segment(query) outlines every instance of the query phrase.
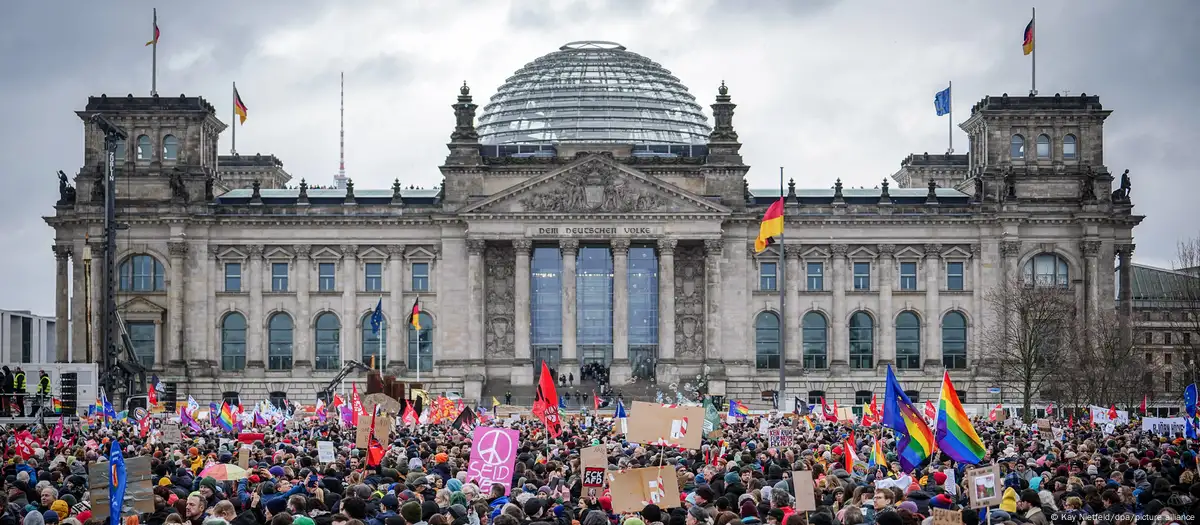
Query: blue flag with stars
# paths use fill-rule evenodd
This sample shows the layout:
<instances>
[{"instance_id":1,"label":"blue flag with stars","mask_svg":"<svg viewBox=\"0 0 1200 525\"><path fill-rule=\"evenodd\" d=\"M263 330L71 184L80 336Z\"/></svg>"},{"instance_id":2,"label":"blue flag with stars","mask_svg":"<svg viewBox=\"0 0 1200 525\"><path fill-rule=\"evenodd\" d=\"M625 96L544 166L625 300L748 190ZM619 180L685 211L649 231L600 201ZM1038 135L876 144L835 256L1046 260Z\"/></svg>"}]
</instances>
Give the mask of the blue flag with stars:
<instances>
[{"instance_id":1,"label":"blue flag with stars","mask_svg":"<svg viewBox=\"0 0 1200 525\"><path fill-rule=\"evenodd\" d=\"M381 296L370 318L370 325L373 333L378 335L384 323L384 319L382 311L382 298Z\"/></svg>"},{"instance_id":2,"label":"blue flag with stars","mask_svg":"<svg viewBox=\"0 0 1200 525\"><path fill-rule=\"evenodd\" d=\"M934 104L937 116L942 116L951 112L951 88L947 86L947 88L935 94Z\"/></svg>"},{"instance_id":3,"label":"blue flag with stars","mask_svg":"<svg viewBox=\"0 0 1200 525\"><path fill-rule=\"evenodd\" d=\"M110 509L109 525L120 525L122 521L122 509L126 488L126 466L119 441L114 440L110 452L109 460L110 472L109 503Z\"/></svg>"}]
</instances>

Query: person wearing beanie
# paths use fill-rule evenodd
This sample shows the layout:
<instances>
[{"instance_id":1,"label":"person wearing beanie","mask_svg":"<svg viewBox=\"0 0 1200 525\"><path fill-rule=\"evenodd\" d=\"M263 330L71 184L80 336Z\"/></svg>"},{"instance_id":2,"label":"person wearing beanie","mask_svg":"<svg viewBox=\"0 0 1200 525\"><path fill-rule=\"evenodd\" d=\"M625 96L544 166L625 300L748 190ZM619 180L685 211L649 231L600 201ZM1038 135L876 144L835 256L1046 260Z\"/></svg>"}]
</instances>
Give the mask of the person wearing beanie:
<instances>
[{"instance_id":1,"label":"person wearing beanie","mask_svg":"<svg viewBox=\"0 0 1200 525\"><path fill-rule=\"evenodd\" d=\"M1017 503L1017 508L1025 520L1035 525L1050 525L1048 517L1042 512L1041 503L1041 499L1037 491L1030 489L1024 489L1020 495L1020 499Z\"/></svg>"},{"instance_id":2,"label":"person wearing beanie","mask_svg":"<svg viewBox=\"0 0 1200 525\"><path fill-rule=\"evenodd\" d=\"M421 504L414 500L405 503L400 510L400 514L408 524L412 524L423 523L422 517Z\"/></svg>"},{"instance_id":3,"label":"person wearing beanie","mask_svg":"<svg viewBox=\"0 0 1200 525\"><path fill-rule=\"evenodd\" d=\"M752 498L742 499L739 509L739 517L744 519L751 517L758 518L758 510Z\"/></svg>"},{"instance_id":4,"label":"person wearing beanie","mask_svg":"<svg viewBox=\"0 0 1200 525\"><path fill-rule=\"evenodd\" d=\"M66 518L69 514L69 506L68 502L62 499L58 499L53 502L50 506L49 510L53 510L60 518Z\"/></svg>"},{"instance_id":5,"label":"person wearing beanie","mask_svg":"<svg viewBox=\"0 0 1200 525\"><path fill-rule=\"evenodd\" d=\"M1017 512L1017 491L1011 487L1007 487L1003 492L1001 504L999 505L999 509L1011 515Z\"/></svg>"}]
</instances>

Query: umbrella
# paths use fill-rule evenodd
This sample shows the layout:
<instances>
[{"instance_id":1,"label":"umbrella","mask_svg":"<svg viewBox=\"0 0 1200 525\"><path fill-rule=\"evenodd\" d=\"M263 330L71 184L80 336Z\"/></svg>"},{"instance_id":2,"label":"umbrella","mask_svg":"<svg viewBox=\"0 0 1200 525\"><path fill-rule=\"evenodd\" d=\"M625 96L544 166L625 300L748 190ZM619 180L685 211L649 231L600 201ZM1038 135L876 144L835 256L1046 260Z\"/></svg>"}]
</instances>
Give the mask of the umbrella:
<instances>
[{"instance_id":1,"label":"umbrella","mask_svg":"<svg viewBox=\"0 0 1200 525\"><path fill-rule=\"evenodd\" d=\"M214 464L204 469L200 474L200 478L211 477L218 481L227 481L243 479L248 477L250 473L246 470L235 465L225 464Z\"/></svg>"}]
</instances>

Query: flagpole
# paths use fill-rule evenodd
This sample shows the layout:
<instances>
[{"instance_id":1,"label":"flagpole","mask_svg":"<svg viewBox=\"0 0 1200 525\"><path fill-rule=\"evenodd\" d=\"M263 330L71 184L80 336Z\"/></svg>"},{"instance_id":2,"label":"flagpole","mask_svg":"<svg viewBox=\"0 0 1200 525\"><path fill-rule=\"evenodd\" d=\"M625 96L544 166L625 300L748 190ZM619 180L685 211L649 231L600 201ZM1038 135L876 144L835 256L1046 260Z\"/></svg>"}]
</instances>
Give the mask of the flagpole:
<instances>
[{"instance_id":1,"label":"flagpole","mask_svg":"<svg viewBox=\"0 0 1200 525\"><path fill-rule=\"evenodd\" d=\"M1036 52L1037 46L1036 27L1036 8L1033 6L1031 19L1032 27L1032 33L1033 45L1031 51L1031 87L1030 96L1037 96L1036 83Z\"/></svg>"},{"instance_id":2,"label":"flagpole","mask_svg":"<svg viewBox=\"0 0 1200 525\"><path fill-rule=\"evenodd\" d=\"M781 218L785 224L780 228L779 242L779 263L777 269L778 276L777 284L780 306L780 345L779 382L776 407L785 400L786 372L785 366L786 360L786 338L785 291L786 287L785 282L786 275L785 271L786 263L785 251L786 245L784 239L786 228L786 199L787 195L784 191L784 169L781 165L779 175L780 197L784 204L781 210Z\"/></svg>"},{"instance_id":3,"label":"flagpole","mask_svg":"<svg viewBox=\"0 0 1200 525\"><path fill-rule=\"evenodd\" d=\"M157 67L157 58L156 60L157 52L157 11L155 7L153 17L152 35L154 42L152 45L152 85L151 96L156 96L158 95L156 87Z\"/></svg>"},{"instance_id":4,"label":"flagpole","mask_svg":"<svg viewBox=\"0 0 1200 525\"><path fill-rule=\"evenodd\" d=\"M378 345L377 355L378 355L379 370L382 371L384 368L384 348L385 326L381 315L379 326ZM379 303L381 306L382 296L380 296Z\"/></svg>"},{"instance_id":5,"label":"flagpole","mask_svg":"<svg viewBox=\"0 0 1200 525\"><path fill-rule=\"evenodd\" d=\"M421 342L420 337L420 328L416 329L417 344L416 353L416 381L419 385L421 381L420 377L421 367L421 350L420 346ZM419 324L419 314L415 312L409 315L417 316L416 322ZM419 304L419 297L415 300L414 304ZM413 320L410 320L410 326L412 326Z\"/></svg>"},{"instance_id":6,"label":"flagpole","mask_svg":"<svg viewBox=\"0 0 1200 525\"><path fill-rule=\"evenodd\" d=\"M236 131L237 127L234 122L237 118L236 110L237 102L237 97L236 82L233 82L232 93L231 116L231 120L230 127L232 132L231 139L231 155L236 156Z\"/></svg>"},{"instance_id":7,"label":"flagpole","mask_svg":"<svg viewBox=\"0 0 1200 525\"><path fill-rule=\"evenodd\" d=\"M953 94L952 87L952 81L950 81L948 85L947 107L948 113L948 137L949 145L948 154L953 154L954 151L953 146L953 124L952 101Z\"/></svg>"}]
</instances>

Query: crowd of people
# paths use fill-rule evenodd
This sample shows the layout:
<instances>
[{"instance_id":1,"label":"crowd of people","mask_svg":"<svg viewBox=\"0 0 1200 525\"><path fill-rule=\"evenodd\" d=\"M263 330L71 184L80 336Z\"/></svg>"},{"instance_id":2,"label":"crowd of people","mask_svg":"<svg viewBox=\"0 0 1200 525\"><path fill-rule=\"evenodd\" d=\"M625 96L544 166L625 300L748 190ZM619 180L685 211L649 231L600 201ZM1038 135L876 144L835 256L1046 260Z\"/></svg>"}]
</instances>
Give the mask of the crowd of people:
<instances>
[{"instance_id":1,"label":"crowd of people","mask_svg":"<svg viewBox=\"0 0 1200 525\"><path fill-rule=\"evenodd\" d=\"M124 518L126 524L421 525L929 525L934 508L960 509L963 525L1026 523L1193 523L1200 506L1200 481L1197 477L1197 441L1143 433L1137 425L1119 426L1110 434L1086 424L1064 429L1055 439L1027 427L977 421L976 426L988 449L987 462L997 462L1003 473L1003 502L989 509L969 509L963 466L937 456L914 472L900 472L888 429L818 425L810 429L797 417L780 417L770 424L795 428L792 444L770 448L755 416L722 425L720 439L706 439L700 449L690 450L630 443L604 417L566 417L560 437L548 439L545 426L535 419L483 421L484 425L515 425L521 436L510 494L501 485L481 486L467 477L471 431L451 424L397 426L379 466L367 466L366 451L355 448L354 429L341 426L335 418L245 431L262 432L249 445L248 476L230 481L197 475L214 464L237 464L239 442L216 428L184 433L180 443L165 443L156 420L146 428L128 420L95 425L67 424L61 440L51 440L52 427L7 426L0 429L4 447L0 500L0 525L99 524L89 496L88 466L104 462L113 442L120 442L125 457L149 456L154 510ZM681 500L648 504L634 512L614 512L609 492L590 498L582 487L580 449L605 445L609 470L665 465L675 472ZM867 458L875 436L884 441L886 463L846 468L847 439L852 429L858 457ZM798 511L791 472L812 470L816 507ZM334 460L320 463L317 441L334 443ZM36 447L19 454L21 435L36 439Z\"/></svg>"}]
</instances>

